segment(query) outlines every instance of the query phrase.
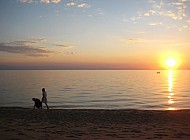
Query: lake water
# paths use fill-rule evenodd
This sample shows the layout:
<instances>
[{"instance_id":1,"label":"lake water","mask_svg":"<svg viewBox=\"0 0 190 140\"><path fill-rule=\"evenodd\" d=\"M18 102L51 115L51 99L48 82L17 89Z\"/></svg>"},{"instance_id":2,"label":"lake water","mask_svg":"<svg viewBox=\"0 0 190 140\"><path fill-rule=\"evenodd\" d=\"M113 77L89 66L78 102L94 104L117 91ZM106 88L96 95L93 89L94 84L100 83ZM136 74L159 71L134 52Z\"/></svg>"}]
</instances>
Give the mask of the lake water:
<instances>
[{"instance_id":1,"label":"lake water","mask_svg":"<svg viewBox=\"0 0 190 140\"><path fill-rule=\"evenodd\" d=\"M80 108L85 109L124 109L157 110L190 109L190 70L164 70L157 74L157 71L153 70L38 70L0 70L0 106L13 107L33 107L33 103L32 98L35 97L41 99L42 94L41 89L45 86L48 96L48 105L52 108L69 108L76 109Z\"/></svg>"}]
</instances>

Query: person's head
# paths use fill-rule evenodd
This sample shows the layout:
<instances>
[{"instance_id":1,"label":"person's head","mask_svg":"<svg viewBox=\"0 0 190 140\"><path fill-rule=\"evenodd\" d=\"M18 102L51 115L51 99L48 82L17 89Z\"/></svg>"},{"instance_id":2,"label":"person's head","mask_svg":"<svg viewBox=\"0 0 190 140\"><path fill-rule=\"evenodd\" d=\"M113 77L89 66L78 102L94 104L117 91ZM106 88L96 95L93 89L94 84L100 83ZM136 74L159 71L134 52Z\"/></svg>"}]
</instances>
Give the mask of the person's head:
<instances>
[{"instance_id":1,"label":"person's head","mask_svg":"<svg viewBox=\"0 0 190 140\"><path fill-rule=\"evenodd\" d=\"M42 88L42 91L45 92L45 88Z\"/></svg>"},{"instance_id":2,"label":"person's head","mask_svg":"<svg viewBox=\"0 0 190 140\"><path fill-rule=\"evenodd\" d=\"M31 99L35 102L36 99L34 98Z\"/></svg>"}]
</instances>

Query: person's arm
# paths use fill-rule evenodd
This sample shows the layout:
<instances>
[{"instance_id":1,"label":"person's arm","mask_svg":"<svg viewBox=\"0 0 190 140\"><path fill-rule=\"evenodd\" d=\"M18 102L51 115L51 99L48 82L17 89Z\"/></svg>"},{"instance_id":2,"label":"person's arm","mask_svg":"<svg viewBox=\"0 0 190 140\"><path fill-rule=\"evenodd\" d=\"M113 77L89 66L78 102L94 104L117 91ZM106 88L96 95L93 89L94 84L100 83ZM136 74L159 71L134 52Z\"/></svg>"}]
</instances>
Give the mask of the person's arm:
<instances>
[{"instance_id":1,"label":"person's arm","mask_svg":"<svg viewBox=\"0 0 190 140\"><path fill-rule=\"evenodd\" d=\"M35 106L36 106L34 103L34 108L35 110Z\"/></svg>"}]
</instances>

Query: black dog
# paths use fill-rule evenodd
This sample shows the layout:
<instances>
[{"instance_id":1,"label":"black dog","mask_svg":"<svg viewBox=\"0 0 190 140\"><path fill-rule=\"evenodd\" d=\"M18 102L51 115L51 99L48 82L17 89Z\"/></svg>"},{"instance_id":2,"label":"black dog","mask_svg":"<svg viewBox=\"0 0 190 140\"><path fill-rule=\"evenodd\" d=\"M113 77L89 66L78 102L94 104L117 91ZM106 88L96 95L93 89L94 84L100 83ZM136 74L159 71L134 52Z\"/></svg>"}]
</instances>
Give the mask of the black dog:
<instances>
[{"instance_id":1,"label":"black dog","mask_svg":"<svg viewBox=\"0 0 190 140\"><path fill-rule=\"evenodd\" d=\"M39 99L35 98L32 98L32 99L34 102L34 110L35 108L35 107L43 109L42 108L42 103Z\"/></svg>"}]
</instances>

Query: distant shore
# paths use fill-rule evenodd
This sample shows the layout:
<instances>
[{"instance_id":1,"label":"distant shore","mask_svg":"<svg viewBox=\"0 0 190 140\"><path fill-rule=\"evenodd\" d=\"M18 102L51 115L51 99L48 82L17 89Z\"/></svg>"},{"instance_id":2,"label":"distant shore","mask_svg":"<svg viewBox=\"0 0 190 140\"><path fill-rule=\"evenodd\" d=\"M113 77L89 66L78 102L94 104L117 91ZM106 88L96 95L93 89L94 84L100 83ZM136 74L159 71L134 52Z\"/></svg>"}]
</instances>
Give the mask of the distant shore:
<instances>
[{"instance_id":1,"label":"distant shore","mask_svg":"<svg viewBox=\"0 0 190 140\"><path fill-rule=\"evenodd\" d=\"M0 107L0 137L2 140L9 139L45 139L49 140L54 139L74 140L83 139L128 139L165 139L169 140L174 139L190 140L190 110L163 111L143 110L114 110L80 109L52 109L48 110L44 109L32 109L24 108L4 107Z\"/></svg>"}]
</instances>

